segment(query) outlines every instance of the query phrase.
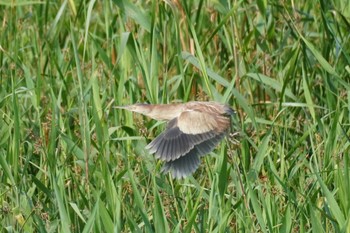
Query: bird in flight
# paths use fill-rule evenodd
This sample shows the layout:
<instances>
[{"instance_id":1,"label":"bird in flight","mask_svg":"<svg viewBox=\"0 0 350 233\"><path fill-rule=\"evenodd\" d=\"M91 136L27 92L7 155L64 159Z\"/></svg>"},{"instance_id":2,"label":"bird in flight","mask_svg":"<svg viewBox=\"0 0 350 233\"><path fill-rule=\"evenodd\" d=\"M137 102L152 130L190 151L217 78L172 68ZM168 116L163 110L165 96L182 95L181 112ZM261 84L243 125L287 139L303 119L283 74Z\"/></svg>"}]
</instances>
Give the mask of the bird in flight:
<instances>
[{"instance_id":1,"label":"bird in flight","mask_svg":"<svg viewBox=\"0 0 350 233\"><path fill-rule=\"evenodd\" d=\"M135 112L140 113L156 120L161 120L168 121L166 129L158 136L146 146L150 153L155 155L156 158L165 162L162 172L171 172L174 178L181 179L195 172L199 166L201 157L211 152L228 133L231 125L231 116L235 113L233 109L226 105L215 102L204 102L192 101L194 102L170 104L137 104L115 107Z\"/></svg>"}]
</instances>

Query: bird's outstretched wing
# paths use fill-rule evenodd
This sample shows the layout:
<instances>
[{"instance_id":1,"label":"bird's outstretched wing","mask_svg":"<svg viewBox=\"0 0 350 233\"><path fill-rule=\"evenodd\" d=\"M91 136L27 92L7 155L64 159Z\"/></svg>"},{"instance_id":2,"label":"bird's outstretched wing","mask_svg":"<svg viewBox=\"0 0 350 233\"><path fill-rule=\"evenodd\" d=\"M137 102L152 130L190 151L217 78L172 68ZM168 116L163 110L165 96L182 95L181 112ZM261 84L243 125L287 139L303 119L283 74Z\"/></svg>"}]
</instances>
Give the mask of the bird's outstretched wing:
<instances>
[{"instance_id":1,"label":"bird's outstretched wing","mask_svg":"<svg viewBox=\"0 0 350 233\"><path fill-rule=\"evenodd\" d=\"M214 149L216 145L220 142L225 135L226 134L219 134L216 136L208 141L204 141L201 143L193 147L189 152L174 160L166 162L163 167L163 172L165 172L172 171L173 177L178 179L183 178L191 174L195 171L196 171L200 164L200 156L202 156L208 153Z\"/></svg>"},{"instance_id":2,"label":"bird's outstretched wing","mask_svg":"<svg viewBox=\"0 0 350 233\"><path fill-rule=\"evenodd\" d=\"M171 120L168 124L166 130L152 141L146 148L149 149L150 153L155 154L155 157L166 162L163 169L165 171L172 170L173 174L176 178L184 177L194 172L198 168L200 160L198 159L202 156L211 152L227 133L228 129L230 126L230 118L225 115L220 115L212 113L196 111L183 111L178 117Z\"/></svg>"}]
</instances>

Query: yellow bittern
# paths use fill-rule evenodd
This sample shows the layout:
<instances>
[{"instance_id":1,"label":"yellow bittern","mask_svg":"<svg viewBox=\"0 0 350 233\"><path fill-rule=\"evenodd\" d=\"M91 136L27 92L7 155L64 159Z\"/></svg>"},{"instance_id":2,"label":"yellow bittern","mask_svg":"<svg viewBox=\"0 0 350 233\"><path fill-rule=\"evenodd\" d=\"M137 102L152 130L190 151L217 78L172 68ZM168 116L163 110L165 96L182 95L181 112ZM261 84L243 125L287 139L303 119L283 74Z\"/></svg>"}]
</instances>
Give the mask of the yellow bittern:
<instances>
[{"instance_id":1,"label":"yellow bittern","mask_svg":"<svg viewBox=\"0 0 350 233\"><path fill-rule=\"evenodd\" d=\"M197 101L179 104L136 104L116 107L143 114L156 120L164 120L168 122L165 132L163 132L147 145L146 149L158 159L165 161L162 171L165 172L171 171L174 178L183 178L193 173L199 167L200 161L200 157L211 152L224 137L228 134L231 124L231 117L234 113L233 109L226 105L215 102L198 102Z\"/></svg>"}]
</instances>

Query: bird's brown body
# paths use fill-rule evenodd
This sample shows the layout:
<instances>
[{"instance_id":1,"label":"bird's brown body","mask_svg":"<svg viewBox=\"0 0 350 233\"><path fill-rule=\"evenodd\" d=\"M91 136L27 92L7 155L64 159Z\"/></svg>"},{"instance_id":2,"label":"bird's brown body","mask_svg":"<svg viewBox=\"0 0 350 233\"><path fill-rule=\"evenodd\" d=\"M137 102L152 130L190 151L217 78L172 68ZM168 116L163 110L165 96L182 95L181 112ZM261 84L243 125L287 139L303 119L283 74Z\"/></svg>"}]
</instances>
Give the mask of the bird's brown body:
<instances>
[{"instance_id":1,"label":"bird's brown body","mask_svg":"<svg viewBox=\"0 0 350 233\"><path fill-rule=\"evenodd\" d=\"M183 178L194 172L198 167L200 163L200 157L211 152L217 145L227 134L231 125L231 117L235 113L229 106L215 102L198 102L197 101L180 104L137 104L118 107L124 109L143 114L154 119L169 121L166 130L145 147L157 158L166 161L162 171L172 171L174 178Z\"/></svg>"}]
</instances>

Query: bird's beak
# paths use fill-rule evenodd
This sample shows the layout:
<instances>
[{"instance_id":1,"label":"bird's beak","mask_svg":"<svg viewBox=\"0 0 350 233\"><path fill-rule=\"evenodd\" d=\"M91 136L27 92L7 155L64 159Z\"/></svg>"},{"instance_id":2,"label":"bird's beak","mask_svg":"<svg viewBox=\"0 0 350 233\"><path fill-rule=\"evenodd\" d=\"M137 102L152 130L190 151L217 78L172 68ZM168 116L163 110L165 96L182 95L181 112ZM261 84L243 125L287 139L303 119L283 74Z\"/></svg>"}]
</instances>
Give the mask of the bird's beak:
<instances>
[{"instance_id":1,"label":"bird's beak","mask_svg":"<svg viewBox=\"0 0 350 233\"><path fill-rule=\"evenodd\" d=\"M117 106L116 106L113 108L123 109L134 112L140 112L139 110L142 108L137 105L133 104L133 105Z\"/></svg>"},{"instance_id":2,"label":"bird's beak","mask_svg":"<svg viewBox=\"0 0 350 233\"><path fill-rule=\"evenodd\" d=\"M124 106L113 106L113 108L122 109L131 110L131 106L133 105L126 105Z\"/></svg>"}]
</instances>

